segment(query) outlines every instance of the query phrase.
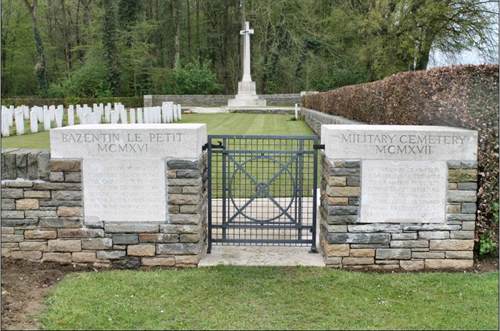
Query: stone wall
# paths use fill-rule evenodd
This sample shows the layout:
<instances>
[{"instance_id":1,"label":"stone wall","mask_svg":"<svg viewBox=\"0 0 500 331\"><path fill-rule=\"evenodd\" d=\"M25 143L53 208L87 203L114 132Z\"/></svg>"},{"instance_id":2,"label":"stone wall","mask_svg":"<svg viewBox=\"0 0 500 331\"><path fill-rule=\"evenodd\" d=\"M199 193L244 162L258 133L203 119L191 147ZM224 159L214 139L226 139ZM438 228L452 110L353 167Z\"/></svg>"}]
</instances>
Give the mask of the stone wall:
<instances>
[{"instance_id":1,"label":"stone wall","mask_svg":"<svg viewBox=\"0 0 500 331\"><path fill-rule=\"evenodd\" d=\"M13 148L3 149L2 152L1 163L2 169L1 173L2 179L14 179L18 178L31 179L41 179L45 180L49 179L49 161L50 155L48 151Z\"/></svg>"},{"instance_id":2,"label":"stone wall","mask_svg":"<svg viewBox=\"0 0 500 331\"><path fill-rule=\"evenodd\" d=\"M167 223L116 223L84 221L83 208L81 164L79 160L49 160L45 152L16 150L2 155L3 173L7 172L12 179L2 179L2 256L41 262L52 261L62 263L91 264L97 266L131 267L146 266L196 266L206 250L206 227L207 191L206 152L200 161L180 160L166 160L168 184L168 199L169 219ZM42 161L37 163L29 162L31 155L38 155ZM33 175L23 178L28 171ZM33 169L38 169L38 175L34 174ZM14 165L12 155L16 156Z\"/></svg>"},{"instance_id":3,"label":"stone wall","mask_svg":"<svg viewBox=\"0 0 500 331\"><path fill-rule=\"evenodd\" d=\"M227 106L228 100L234 98L234 95L144 95L144 107L153 106L161 106L162 101L170 101L179 104L183 107L216 107ZM292 106L297 103L297 104L301 104L301 96L298 94L269 94L259 95L259 97L265 99L267 103L267 106Z\"/></svg>"},{"instance_id":4,"label":"stone wall","mask_svg":"<svg viewBox=\"0 0 500 331\"><path fill-rule=\"evenodd\" d=\"M361 223L359 216L361 189L361 176L360 161L341 160L331 161L322 154L322 168L320 218L320 243L327 265L331 267L355 269L386 270L402 269L407 271L445 269L463 270L473 267L473 257L477 179L477 162L466 162L448 161L448 189L446 209L447 217L445 223Z\"/></svg>"},{"instance_id":5,"label":"stone wall","mask_svg":"<svg viewBox=\"0 0 500 331\"><path fill-rule=\"evenodd\" d=\"M315 110L302 107L300 110L301 115L304 119L304 120L313 131L319 136L321 135L321 124L362 124L361 122L350 120L341 116L337 116L324 113Z\"/></svg>"}]
</instances>

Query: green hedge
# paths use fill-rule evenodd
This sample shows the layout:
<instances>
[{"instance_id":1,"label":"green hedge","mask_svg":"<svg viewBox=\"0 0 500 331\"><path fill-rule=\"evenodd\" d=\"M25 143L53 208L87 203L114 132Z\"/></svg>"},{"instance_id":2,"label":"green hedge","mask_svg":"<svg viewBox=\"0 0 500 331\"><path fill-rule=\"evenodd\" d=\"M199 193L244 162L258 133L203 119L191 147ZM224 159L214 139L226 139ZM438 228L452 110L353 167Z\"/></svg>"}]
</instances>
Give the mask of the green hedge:
<instances>
[{"instance_id":1,"label":"green hedge","mask_svg":"<svg viewBox=\"0 0 500 331\"><path fill-rule=\"evenodd\" d=\"M479 151L478 156L479 178L477 226L477 235L496 233L497 225L492 210L494 202L498 201L498 186L499 166L498 153L499 65L463 65L457 66L436 68L424 71L399 73L379 81L363 84L348 86L322 93L304 96L303 103L305 107L371 124L428 125L445 125L477 130L479 134Z\"/></svg>"},{"instance_id":2,"label":"green hedge","mask_svg":"<svg viewBox=\"0 0 500 331\"><path fill-rule=\"evenodd\" d=\"M121 102L123 104L127 107L143 107L143 97L107 97L93 98L79 97L57 98L42 98L35 96L31 97L26 97L2 98L1 104L6 106L13 105L18 106L22 105L33 106L52 105L56 105L63 104L64 106L79 104L86 104L90 106L95 103L97 104L102 103L104 104L109 103Z\"/></svg>"}]
</instances>

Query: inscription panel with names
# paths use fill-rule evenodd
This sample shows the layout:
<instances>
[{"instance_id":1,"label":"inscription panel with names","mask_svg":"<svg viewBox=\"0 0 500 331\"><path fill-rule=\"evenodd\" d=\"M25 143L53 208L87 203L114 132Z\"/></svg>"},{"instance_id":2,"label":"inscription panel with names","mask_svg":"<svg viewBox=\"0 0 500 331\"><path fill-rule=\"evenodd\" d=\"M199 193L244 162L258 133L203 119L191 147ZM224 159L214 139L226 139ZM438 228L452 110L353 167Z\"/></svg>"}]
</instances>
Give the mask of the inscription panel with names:
<instances>
[{"instance_id":1,"label":"inscription panel with names","mask_svg":"<svg viewBox=\"0 0 500 331\"><path fill-rule=\"evenodd\" d=\"M85 217L112 222L165 222L167 217L166 207L167 203L167 194L165 176L165 160L128 160L118 159L112 160L86 159L83 163L83 181L84 195Z\"/></svg>"},{"instance_id":2,"label":"inscription panel with names","mask_svg":"<svg viewBox=\"0 0 500 331\"><path fill-rule=\"evenodd\" d=\"M445 222L446 218L447 164L442 161L399 161L377 160L363 160L361 174L361 210L360 221L370 223L384 222L391 223L440 223Z\"/></svg>"}]
</instances>

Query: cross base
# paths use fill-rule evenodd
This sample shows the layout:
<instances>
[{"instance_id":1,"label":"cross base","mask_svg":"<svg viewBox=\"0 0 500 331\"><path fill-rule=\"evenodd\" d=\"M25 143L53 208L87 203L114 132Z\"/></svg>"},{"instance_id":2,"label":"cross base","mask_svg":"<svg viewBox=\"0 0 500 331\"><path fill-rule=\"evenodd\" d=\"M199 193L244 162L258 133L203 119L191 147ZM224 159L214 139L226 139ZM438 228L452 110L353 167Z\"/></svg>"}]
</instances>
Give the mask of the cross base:
<instances>
[{"instance_id":1,"label":"cross base","mask_svg":"<svg viewBox=\"0 0 500 331\"><path fill-rule=\"evenodd\" d=\"M228 100L228 107L266 107L266 100L260 98L256 93L256 89L255 82L251 81L242 81L238 83L238 94L232 99Z\"/></svg>"}]
</instances>

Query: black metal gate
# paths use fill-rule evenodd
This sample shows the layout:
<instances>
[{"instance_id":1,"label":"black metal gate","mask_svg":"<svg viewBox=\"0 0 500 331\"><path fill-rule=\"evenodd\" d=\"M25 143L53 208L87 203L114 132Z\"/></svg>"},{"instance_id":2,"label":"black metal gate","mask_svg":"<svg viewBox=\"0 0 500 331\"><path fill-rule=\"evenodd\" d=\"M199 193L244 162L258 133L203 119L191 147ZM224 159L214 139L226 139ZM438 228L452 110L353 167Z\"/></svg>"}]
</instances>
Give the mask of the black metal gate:
<instances>
[{"instance_id":1,"label":"black metal gate","mask_svg":"<svg viewBox=\"0 0 500 331\"><path fill-rule=\"evenodd\" d=\"M318 136L260 136L238 135L208 135L208 170L209 174L208 185L208 253L213 244L226 245L271 245L310 246L312 251L316 251L316 212L318 160L317 148Z\"/></svg>"}]
</instances>

